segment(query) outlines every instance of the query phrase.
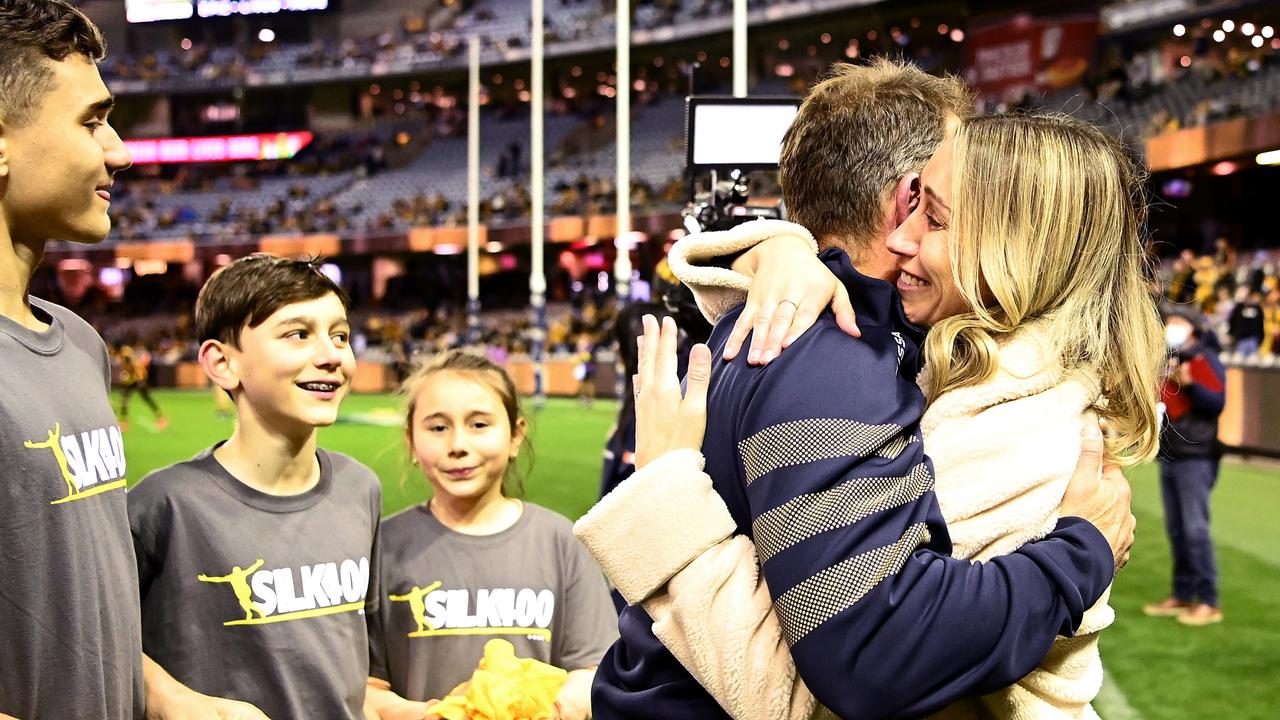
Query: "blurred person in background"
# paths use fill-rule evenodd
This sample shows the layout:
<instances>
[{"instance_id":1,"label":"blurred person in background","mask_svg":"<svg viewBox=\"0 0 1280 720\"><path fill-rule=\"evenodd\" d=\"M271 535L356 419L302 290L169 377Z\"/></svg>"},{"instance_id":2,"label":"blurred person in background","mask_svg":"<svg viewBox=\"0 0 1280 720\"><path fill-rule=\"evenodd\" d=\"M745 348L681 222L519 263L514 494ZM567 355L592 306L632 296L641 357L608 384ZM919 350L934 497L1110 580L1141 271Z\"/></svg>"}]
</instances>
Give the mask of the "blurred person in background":
<instances>
[{"instance_id":1,"label":"blurred person in background","mask_svg":"<svg viewBox=\"0 0 1280 720\"><path fill-rule=\"evenodd\" d=\"M1237 252L1227 237L1219 237L1215 239L1214 248L1214 260L1217 265L1225 271L1229 271L1236 266L1237 258Z\"/></svg>"},{"instance_id":2,"label":"blurred person in background","mask_svg":"<svg viewBox=\"0 0 1280 720\"><path fill-rule=\"evenodd\" d=\"M1267 296L1263 307L1264 323L1264 338L1260 352L1267 356L1276 355L1280 349L1280 290L1272 290Z\"/></svg>"},{"instance_id":3,"label":"blurred person in background","mask_svg":"<svg viewBox=\"0 0 1280 720\"><path fill-rule=\"evenodd\" d=\"M656 302L633 302L623 307L616 317L612 332L617 345L617 365L623 384L617 417L603 450L604 457L599 496L603 498L635 472L636 427L634 378L638 372L638 360L637 339L644 334L643 317L650 314L660 319L669 315L664 305ZM620 613L627 604L625 598L610 584L610 594L616 610Z\"/></svg>"},{"instance_id":4,"label":"blurred person in background","mask_svg":"<svg viewBox=\"0 0 1280 720\"><path fill-rule=\"evenodd\" d=\"M168 427L168 419L158 405L151 394L149 386L149 372L153 356L139 343L135 349L134 344L125 343L120 346L115 354L122 393L119 412L119 425L122 431L128 431L127 411L130 397L134 392L138 393L154 414L156 429L163 430Z\"/></svg>"},{"instance_id":5,"label":"blurred person in background","mask_svg":"<svg viewBox=\"0 0 1280 720\"><path fill-rule=\"evenodd\" d=\"M590 408L596 396L595 377L596 366L595 353L595 343L590 333L584 332L579 334L575 343L575 351L574 355L575 363L573 372L577 385L575 394L581 407Z\"/></svg>"},{"instance_id":6,"label":"blurred person in background","mask_svg":"<svg viewBox=\"0 0 1280 720\"><path fill-rule=\"evenodd\" d=\"M1173 312L1166 317L1166 342L1172 354L1161 394L1165 417L1159 452L1160 476L1166 523L1173 559L1173 591L1170 597L1144 607L1145 615L1157 617L1174 617L1182 624L1197 626L1221 622L1224 616L1219 606L1216 565L1210 529L1210 493L1217 480L1222 447L1218 439L1218 419L1224 407L1224 370L1218 358L1217 338L1193 318Z\"/></svg>"},{"instance_id":7,"label":"blurred person in background","mask_svg":"<svg viewBox=\"0 0 1280 720\"><path fill-rule=\"evenodd\" d=\"M1252 356L1258 352L1264 336L1264 322L1261 292L1251 289L1245 299L1235 305L1229 317L1228 331L1233 342L1233 350L1241 355Z\"/></svg>"},{"instance_id":8,"label":"blurred person in background","mask_svg":"<svg viewBox=\"0 0 1280 720\"><path fill-rule=\"evenodd\" d=\"M642 319L647 313L660 319L666 315L665 309L660 303L648 302L635 302L627 305L619 311L613 327L613 336L617 344L617 362L624 385L620 399L618 417L604 448L604 459L599 496L603 497L635 472L635 432L634 377L638 371L638 354L635 340L644 333ZM615 594L615 603L621 597Z\"/></svg>"},{"instance_id":9,"label":"blurred person in background","mask_svg":"<svg viewBox=\"0 0 1280 720\"><path fill-rule=\"evenodd\" d=\"M1189 250L1184 250L1174 262L1172 268L1172 274L1168 288L1168 297L1172 302L1181 304L1190 302L1194 299L1196 291L1194 276L1195 270L1194 265L1195 255Z\"/></svg>"}]
</instances>

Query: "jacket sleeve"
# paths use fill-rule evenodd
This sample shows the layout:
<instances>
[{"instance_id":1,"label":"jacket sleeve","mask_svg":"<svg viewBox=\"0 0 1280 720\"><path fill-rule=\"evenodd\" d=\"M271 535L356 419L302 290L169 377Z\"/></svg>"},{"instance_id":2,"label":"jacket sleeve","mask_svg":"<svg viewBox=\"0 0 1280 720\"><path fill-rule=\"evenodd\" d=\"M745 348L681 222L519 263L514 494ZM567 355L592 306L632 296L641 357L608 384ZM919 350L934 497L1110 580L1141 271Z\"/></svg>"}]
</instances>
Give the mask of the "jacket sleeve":
<instances>
[{"instance_id":1,"label":"jacket sleeve","mask_svg":"<svg viewBox=\"0 0 1280 720\"><path fill-rule=\"evenodd\" d=\"M882 381L898 375L893 345L834 341L835 328L804 336L775 362L759 371L755 386L744 398L736 429L739 470L746 486L754 541L786 642L801 676L819 701L844 718L914 717L927 714L963 697L983 694L1013 683L1038 665L1058 634L1071 635L1086 609L1100 597L1113 575L1113 560L1103 535L1085 521L1065 518L1048 538L983 564L950 558L950 541L934 495L931 464L924 455L917 426L923 402L912 385ZM857 381L866 374L881 382Z\"/></svg>"},{"instance_id":2,"label":"jacket sleeve","mask_svg":"<svg viewBox=\"0 0 1280 720\"><path fill-rule=\"evenodd\" d=\"M764 241L781 235L794 236L807 242L816 255L818 247L811 233L800 225L780 220L755 220L727 230L692 234L681 239L672 247L668 255L668 262L672 271L681 282L689 286L702 313L710 323L715 324L725 313L744 302L751 285L751 278L728 268L715 266L714 260L747 250Z\"/></svg>"},{"instance_id":3,"label":"jacket sleeve","mask_svg":"<svg viewBox=\"0 0 1280 720\"><path fill-rule=\"evenodd\" d=\"M1224 371L1219 363L1202 355L1194 358L1190 361L1191 367L1192 382L1182 388L1196 411L1212 414L1221 413L1225 405L1224 382Z\"/></svg>"},{"instance_id":4,"label":"jacket sleeve","mask_svg":"<svg viewBox=\"0 0 1280 720\"><path fill-rule=\"evenodd\" d=\"M759 575L754 545L744 536L729 537L735 527L728 510L703 470L701 453L682 449L664 455L629 478L579 521L574 530L601 566L610 568L611 577L630 602L640 602L654 621L653 632L699 683L737 720L809 719L817 703L798 677L766 587ZM628 558L630 547L646 549L640 557ZM635 518L664 518L660 523L636 523ZM709 535L700 534L697 528L713 528ZM672 524L684 530L672 533Z\"/></svg>"},{"instance_id":5,"label":"jacket sleeve","mask_svg":"<svg viewBox=\"0 0 1280 720\"><path fill-rule=\"evenodd\" d=\"M665 454L639 470L603 498L574 525L574 532L630 605L640 603L664 586L670 578L702 552L731 536L736 528L722 499L718 496L704 472L702 455L695 450L679 450Z\"/></svg>"}]
</instances>

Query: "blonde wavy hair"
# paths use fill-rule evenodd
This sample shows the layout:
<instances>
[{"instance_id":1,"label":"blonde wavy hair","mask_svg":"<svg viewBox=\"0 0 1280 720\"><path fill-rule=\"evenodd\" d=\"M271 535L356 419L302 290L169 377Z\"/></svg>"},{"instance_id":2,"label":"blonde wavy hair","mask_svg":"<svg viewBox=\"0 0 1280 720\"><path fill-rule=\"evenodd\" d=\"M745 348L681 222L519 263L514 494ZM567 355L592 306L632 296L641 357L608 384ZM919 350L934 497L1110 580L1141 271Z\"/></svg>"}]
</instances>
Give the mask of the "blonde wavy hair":
<instances>
[{"instance_id":1,"label":"blonde wavy hair","mask_svg":"<svg viewBox=\"0 0 1280 720\"><path fill-rule=\"evenodd\" d=\"M936 323L928 335L925 351L930 370L926 396L930 402L946 391L987 381L998 369L1000 343L1021 326L1038 323L1067 370L1091 371L1101 380L1101 398L1095 409L1111 427L1106 443L1107 457L1124 466L1152 460L1158 448L1157 385L1165 360L1163 328L1147 288L1151 271L1144 240L1145 213L1144 174L1114 138L1085 122L1058 113L973 117L963 121L957 133L953 162L950 254L955 285L973 310Z\"/></svg>"}]
</instances>

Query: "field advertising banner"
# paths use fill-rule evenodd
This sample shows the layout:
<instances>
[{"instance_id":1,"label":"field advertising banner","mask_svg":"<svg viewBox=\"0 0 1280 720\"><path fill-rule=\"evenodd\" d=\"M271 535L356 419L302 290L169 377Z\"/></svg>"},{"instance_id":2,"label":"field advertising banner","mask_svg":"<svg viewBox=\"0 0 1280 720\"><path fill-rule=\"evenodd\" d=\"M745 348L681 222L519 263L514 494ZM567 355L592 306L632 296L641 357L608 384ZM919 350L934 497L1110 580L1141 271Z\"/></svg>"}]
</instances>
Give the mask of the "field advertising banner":
<instances>
[{"instance_id":1,"label":"field advertising banner","mask_svg":"<svg viewBox=\"0 0 1280 720\"><path fill-rule=\"evenodd\" d=\"M1049 91L1074 86L1082 80L1092 58L1098 32L1098 19L1088 15L1081 16L1038 18L1026 14L976 27L968 34L965 80L981 95L1012 103L1020 101L1025 94Z\"/></svg>"}]
</instances>

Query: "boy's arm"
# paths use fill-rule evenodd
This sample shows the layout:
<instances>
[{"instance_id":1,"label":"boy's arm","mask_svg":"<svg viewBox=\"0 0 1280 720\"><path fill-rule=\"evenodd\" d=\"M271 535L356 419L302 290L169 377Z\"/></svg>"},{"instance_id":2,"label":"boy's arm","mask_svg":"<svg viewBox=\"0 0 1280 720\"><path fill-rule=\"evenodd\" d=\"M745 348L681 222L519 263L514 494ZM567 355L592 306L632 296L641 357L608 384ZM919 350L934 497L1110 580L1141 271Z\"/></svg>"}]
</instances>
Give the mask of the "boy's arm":
<instances>
[{"instance_id":1,"label":"boy's arm","mask_svg":"<svg viewBox=\"0 0 1280 720\"><path fill-rule=\"evenodd\" d=\"M265 714L249 703L204 695L193 690L175 679L160 666L144 654L143 658L146 716L147 720L269 720Z\"/></svg>"},{"instance_id":2,"label":"boy's arm","mask_svg":"<svg viewBox=\"0 0 1280 720\"><path fill-rule=\"evenodd\" d=\"M147 599L152 582L162 572L163 562L158 555L161 549L168 546L168 511L161 495L153 491L155 479L147 475L126 496L127 508L139 579L140 603Z\"/></svg>"},{"instance_id":3,"label":"boy's arm","mask_svg":"<svg viewBox=\"0 0 1280 720\"><path fill-rule=\"evenodd\" d=\"M754 541L782 628L800 674L818 699L843 718L922 716L962 697L985 693L1012 683L1037 666L1057 635L1070 633L1114 576L1112 551L1099 530L1077 518L1065 518L1050 536L1011 555L980 564L949 558L950 542L934 495L931 465L924 456L917 427L922 401L897 376L896 355L846 340L830 331L808 334L757 377L738 414L736 458L751 509Z\"/></svg>"}]
</instances>

